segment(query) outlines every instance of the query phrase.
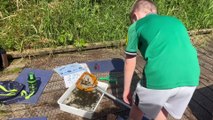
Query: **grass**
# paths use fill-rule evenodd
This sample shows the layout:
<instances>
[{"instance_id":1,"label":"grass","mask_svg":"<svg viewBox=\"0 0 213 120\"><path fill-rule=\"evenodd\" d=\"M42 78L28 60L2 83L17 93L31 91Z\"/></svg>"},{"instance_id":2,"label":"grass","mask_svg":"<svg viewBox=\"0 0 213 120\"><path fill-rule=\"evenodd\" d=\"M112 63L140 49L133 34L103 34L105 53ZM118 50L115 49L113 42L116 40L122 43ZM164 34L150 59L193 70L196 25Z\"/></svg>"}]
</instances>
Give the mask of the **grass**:
<instances>
[{"instance_id":1,"label":"grass","mask_svg":"<svg viewBox=\"0 0 213 120\"><path fill-rule=\"evenodd\" d=\"M17 1L19 0L0 0L1 5L0 8L0 48L4 48L8 51L13 51L15 50L22 51L26 49L37 49L47 47L54 47L59 46L74 45L77 47L83 47L85 43L88 43L126 39L127 30L129 25L129 10L134 0L125 0L121 1L109 0L33 0L29 1L25 0ZM182 20L189 30L204 28L213 28L213 0L201 0L197 1L191 0L171 0L155 0L160 14L167 15L173 15Z\"/></svg>"},{"instance_id":2,"label":"grass","mask_svg":"<svg viewBox=\"0 0 213 120\"><path fill-rule=\"evenodd\" d=\"M182 20L189 30L195 29L206 28L212 28L213 26L213 20L211 19L213 16L213 1L211 0L201 0L197 1L191 0L171 0L173 1L167 0L161 0L157 1L158 8L160 11L160 13L167 15L172 15Z\"/></svg>"}]
</instances>

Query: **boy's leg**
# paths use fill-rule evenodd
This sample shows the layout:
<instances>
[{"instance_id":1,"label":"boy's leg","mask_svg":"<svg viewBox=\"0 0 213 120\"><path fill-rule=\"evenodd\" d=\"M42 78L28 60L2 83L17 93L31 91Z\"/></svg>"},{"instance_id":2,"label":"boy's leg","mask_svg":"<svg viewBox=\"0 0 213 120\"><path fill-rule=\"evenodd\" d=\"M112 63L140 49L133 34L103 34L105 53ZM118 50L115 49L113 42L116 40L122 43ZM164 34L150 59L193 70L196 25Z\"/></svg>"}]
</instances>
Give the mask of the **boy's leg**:
<instances>
[{"instance_id":1,"label":"boy's leg","mask_svg":"<svg viewBox=\"0 0 213 120\"><path fill-rule=\"evenodd\" d=\"M131 109L130 112L129 116L129 120L142 120L143 114L143 113L137 106L133 104Z\"/></svg>"},{"instance_id":2,"label":"boy's leg","mask_svg":"<svg viewBox=\"0 0 213 120\"><path fill-rule=\"evenodd\" d=\"M155 119L156 120L167 120L168 112L163 108L162 107L161 111L160 111Z\"/></svg>"},{"instance_id":3,"label":"boy's leg","mask_svg":"<svg viewBox=\"0 0 213 120\"><path fill-rule=\"evenodd\" d=\"M140 84L141 83L137 84L136 90L133 96L133 104L134 106L130 114L130 118L135 118L133 117L139 116L141 119L143 115L150 119L159 118L163 117L164 118L166 119L168 113L173 117L176 119L181 119L182 116L193 94L196 87L181 87L172 89L164 90L154 90L145 88L140 85ZM165 110L163 109L161 108L165 108ZM141 120L138 118L137 118L137 119Z\"/></svg>"},{"instance_id":4,"label":"boy's leg","mask_svg":"<svg viewBox=\"0 0 213 120\"><path fill-rule=\"evenodd\" d=\"M143 116L143 112L135 105L133 105L130 112L129 116L129 120L142 120ZM161 111L160 111L155 119L156 120L167 120L168 114L168 112L163 108L162 107Z\"/></svg>"},{"instance_id":5,"label":"boy's leg","mask_svg":"<svg viewBox=\"0 0 213 120\"><path fill-rule=\"evenodd\" d=\"M145 88L140 85L140 83L138 83L135 91L133 97L132 101L134 106L133 107L130 113L130 118L135 120L139 119L140 120L144 117L149 118L147 119L164 118L166 119L167 115L168 114L166 110L162 109L164 105L170 96L173 92L170 90L154 90Z\"/></svg>"}]
</instances>

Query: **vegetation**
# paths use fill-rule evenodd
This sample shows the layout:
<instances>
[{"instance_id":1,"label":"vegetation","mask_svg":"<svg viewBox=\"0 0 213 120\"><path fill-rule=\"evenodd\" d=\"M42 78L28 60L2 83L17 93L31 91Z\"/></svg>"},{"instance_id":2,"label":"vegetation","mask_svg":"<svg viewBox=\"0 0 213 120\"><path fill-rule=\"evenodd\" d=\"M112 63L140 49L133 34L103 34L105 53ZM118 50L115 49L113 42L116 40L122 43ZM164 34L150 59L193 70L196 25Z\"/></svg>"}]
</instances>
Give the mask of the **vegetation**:
<instances>
[{"instance_id":1,"label":"vegetation","mask_svg":"<svg viewBox=\"0 0 213 120\"><path fill-rule=\"evenodd\" d=\"M26 49L71 45L78 47L84 46L85 43L108 41L125 39L129 23L129 10L134 0L29 0L0 0L0 48L3 48L7 50L17 50L22 51ZM160 14L169 15L174 15L183 21L189 30L196 29L213 27L213 0L201 0L197 1L191 0L155 0Z\"/></svg>"}]
</instances>

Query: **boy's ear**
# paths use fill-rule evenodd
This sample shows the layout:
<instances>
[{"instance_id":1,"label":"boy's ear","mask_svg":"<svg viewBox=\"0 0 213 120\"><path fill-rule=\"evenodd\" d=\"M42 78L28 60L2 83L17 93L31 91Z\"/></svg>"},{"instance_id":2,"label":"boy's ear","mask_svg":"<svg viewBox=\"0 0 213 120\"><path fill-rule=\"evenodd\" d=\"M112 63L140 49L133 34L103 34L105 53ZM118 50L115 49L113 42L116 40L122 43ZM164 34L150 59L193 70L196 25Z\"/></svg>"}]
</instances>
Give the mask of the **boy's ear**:
<instances>
[{"instance_id":1,"label":"boy's ear","mask_svg":"<svg viewBox=\"0 0 213 120\"><path fill-rule=\"evenodd\" d=\"M137 17L135 13L134 12L131 18L131 22L134 23L136 20L137 22Z\"/></svg>"}]
</instances>

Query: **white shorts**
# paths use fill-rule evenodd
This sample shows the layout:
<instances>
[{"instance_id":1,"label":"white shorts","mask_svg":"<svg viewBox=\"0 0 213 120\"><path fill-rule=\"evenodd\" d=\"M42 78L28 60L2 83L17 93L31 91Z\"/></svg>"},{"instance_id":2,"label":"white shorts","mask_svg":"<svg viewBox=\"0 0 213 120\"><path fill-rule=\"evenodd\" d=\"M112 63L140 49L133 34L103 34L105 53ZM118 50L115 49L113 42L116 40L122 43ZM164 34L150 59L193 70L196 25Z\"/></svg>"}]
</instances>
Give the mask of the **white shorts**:
<instances>
[{"instance_id":1,"label":"white shorts","mask_svg":"<svg viewBox=\"0 0 213 120\"><path fill-rule=\"evenodd\" d=\"M163 107L165 108L170 115L176 119L181 119L182 116L196 88L197 87L181 87L165 90L156 90L144 88L145 87L141 86L140 82L138 82L137 87L133 96L134 104L138 106L140 110L144 113L144 116L150 119L154 119Z\"/></svg>"}]
</instances>

